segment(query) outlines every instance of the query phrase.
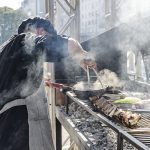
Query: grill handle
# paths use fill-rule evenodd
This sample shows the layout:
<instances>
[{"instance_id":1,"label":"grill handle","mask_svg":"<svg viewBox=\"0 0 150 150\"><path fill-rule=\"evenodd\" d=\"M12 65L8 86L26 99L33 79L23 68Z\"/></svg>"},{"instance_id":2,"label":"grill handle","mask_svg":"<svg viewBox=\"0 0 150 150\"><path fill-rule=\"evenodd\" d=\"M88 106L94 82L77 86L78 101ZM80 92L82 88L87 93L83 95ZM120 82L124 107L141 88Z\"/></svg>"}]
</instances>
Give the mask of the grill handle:
<instances>
[{"instance_id":1,"label":"grill handle","mask_svg":"<svg viewBox=\"0 0 150 150\"><path fill-rule=\"evenodd\" d=\"M50 82L50 80L46 81L45 80L45 84L50 87L57 89L58 89L63 93L67 93L65 92L69 91L73 89L70 87L60 83L56 83Z\"/></svg>"},{"instance_id":2,"label":"grill handle","mask_svg":"<svg viewBox=\"0 0 150 150\"><path fill-rule=\"evenodd\" d=\"M63 84L51 82L51 80L46 80L45 83L46 86L58 89L61 89L64 85Z\"/></svg>"}]
</instances>

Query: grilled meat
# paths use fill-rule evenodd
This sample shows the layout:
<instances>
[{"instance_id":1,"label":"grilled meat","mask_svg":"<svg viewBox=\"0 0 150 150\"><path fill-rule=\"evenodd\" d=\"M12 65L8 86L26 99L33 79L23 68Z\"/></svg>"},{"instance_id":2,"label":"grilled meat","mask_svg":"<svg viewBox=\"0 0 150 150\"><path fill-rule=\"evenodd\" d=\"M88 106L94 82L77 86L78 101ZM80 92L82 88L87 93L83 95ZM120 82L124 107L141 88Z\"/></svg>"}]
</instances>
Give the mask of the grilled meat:
<instances>
[{"instance_id":1,"label":"grilled meat","mask_svg":"<svg viewBox=\"0 0 150 150\"><path fill-rule=\"evenodd\" d=\"M113 105L111 110L110 110L108 114L111 118L117 109L117 106Z\"/></svg>"},{"instance_id":2,"label":"grilled meat","mask_svg":"<svg viewBox=\"0 0 150 150\"><path fill-rule=\"evenodd\" d=\"M97 108L101 108L103 101L100 99L98 99L95 104L95 105Z\"/></svg>"},{"instance_id":3,"label":"grilled meat","mask_svg":"<svg viewBox=\"0 0 150 150\"><path fill-rule=\"evenodd\" d=\"M102 111L106 113L107 111L107 110L111 109L112 105L108 103L102 108Z\"/></svg>"},{"instance_id":4,"label":"grilled meat","mask_svg":"<svg viewBox=\"0 0 150 150\"><path fill-rule=\"evenodd\" d=\"M94 96L89 98L92 103L95 103L97 100L98 99L100 98L98 96Z\"/></svg>"},{"instance_id":5,"label":"grilled meat","mask_svg":"<svg viewBox=\"0 0 150 150\"><path fill-rule=\"evenodd\" d=\"M127 127L132 128L136 127L137 125L137 124L141 118L141 115L139 114L133 113L130 111L125 111L117 108L117 106L113 103L109 101L103 97L99 98L98 96L95 96L90 98L91 103L95 106L96 110L97 110L104 113L106 115L111 116L109 117L114 117L120 122Z\"/></svg>"},{"instance_id":6,"label":"grilled meat","mask_svg":"<svg viewBox=\"0 0 150 150\"><path fill-rule=\"evenodd\" d=\"M116 106L110 103L109 109L106 110L106 112L108 115L112 112L115 107L116 109Z\"/></svg>"},{"instance_id":7,"label":"grilled meat","mask_svg":"<svg viewBox=\"0 0 150 150\"><path fill-rule=\"evenodd\" d=\"M141 115L139 114L133 113L130 111L124 111L120 109L116 111L113 116L123 124L128 127L131 128L133 128L137 126L137 124L141 118Z\"/></svg>"}]
</instances>

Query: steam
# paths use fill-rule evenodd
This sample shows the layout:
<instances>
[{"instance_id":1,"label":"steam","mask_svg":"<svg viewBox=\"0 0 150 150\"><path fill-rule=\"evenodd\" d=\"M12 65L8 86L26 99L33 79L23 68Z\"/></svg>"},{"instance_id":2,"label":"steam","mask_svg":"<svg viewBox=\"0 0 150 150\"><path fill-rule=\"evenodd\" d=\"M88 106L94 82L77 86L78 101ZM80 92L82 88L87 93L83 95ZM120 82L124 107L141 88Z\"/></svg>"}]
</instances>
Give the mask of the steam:
<instances>
[{"instance_id":1,"label":"steam","mask_svg":"<svg viewBox=\"0 0 150 150\"><path fill-rule=\"evenodd\" d=\"M150 15L150 1L148 0L125 0L127 1L122 0L120 1L116 1L116 4L118 4L117 7L117 12L118 10L117 14L118 20L121 22L126 22L130 21L131 23L131 18L133 18L138 17L136 18L142 17L146 17Z\"/></svg>"},{"instance_id":2,"label":"steam","mask_svg":"<svg viewBox=\"0 0 150 150\"><path fill-rule=\"evenodd\" d=\"M33 62L28 66L27 67L27 79L24 81L26 82L20 83L21 89L21 96L23 97L29 95L39 87L39 84L41 80L40 78L42 75L42 71L43 63L44 59L42 58L45 57L41 54L42 55L38 55L36 62L35 61L31 61ZM24 44L24 49L26 53L27 53L29 57L31 56L32 58L33 53L31 53L35 50L36 52L35 45L35 40L37 36L35 34L31 33L27 33L25 37Z\"/></svg>"},{"instance_id":3,"label":"steam","mask_svg":"<svg viewBox=\"0 0 150 150\"><path fill-rule=\"evenodd\" d=\"M149 22L150 10L150 1L148 0L129 0L125 1L122 1L118 7L119 7L117 13L117 20L119 23L120 24L125 23L125 25L120 27L119 30L119 37L117 38L121 38L123 37L124 42L122 43L118 43L118 47L122 47L123 50L130 50L139 51L141 47L139 46L143 46L147 41L148 43L150 36Z\"/></svg>"},{"instance_id":4,"label":"steam","mask_svg":"<svg viewBox=\"0 0 150 150\"><path fill-rule=\"evenodd\" d=\"M24 46L24 50L25 50L27 54L31 54L31 53L33 50L35 46L35 40L37 36L36 35L36 34L28 32L27 31L25 38L24 42L23 40Z\"/></svg>"},{"instance_id":5,"label":"steam","mask_svg":"<svg viewBox=\"0 0 150 150\"><path fill-rule=\"evenodd\" d=\"M118 86L122 86L123 83L120 82L117 76L118 74L121 79L128 79L127 72L126 70L128 70L127 63L127 53L132 50L135 56L135 57L142 54L140 54L143 49L149 52L149 48L148 43L150 43L150 22L148 17L150 16L150 1L148 0L115 0L115 4L117 4L115 9L117 10L115 13L116 17L113 23L111 24L115 24L113 29L101 35L100 38L98 37L92 39L87 42L83 43L83 45L86 50L90 50L91 54L96 54L96 58L98 67L98 71L99 71L106 68L116 73L117 73L117 75L115 75L107 70L101 72L99 77L103 80L104 84L117 87ZM79 76L80 74L78 65L73 64L72 67L69 60L69 64L68 61L65 64L65 68L67 68L67 72L68 72L73 75L73 72L77 72L78 72ZM143 63L140 56L139 59L134 61L134 73L138 72L137 68L136 67L136 63L141 61L141 63ZM120 58L118 51L123 55L125 56L121 58ZM75 68L74 71L73 71L72 70L73 66ZM107 27L107 19L105 22ZM141 69L143 69L143 66L141 66ZM143 73L138 73L141 74ZM110 83L107 82L109 81Z\"/></svg>"},{"instance_id":6,"label":"steam","mask_svg":"<svg viewBox=\"0 0 150 150\"><path fill-rule=\"evenodd\" d=\"M102 89L102 87L100 83L96 82L88 84L89 83L85 82L81 81L82 82L78 82L78 83L74 85L74 89L82 91L94 90L98 90Z\"/></svg>"},{"instance_id":7,"label":"steam","mask_svg":"<svg viewBox=\"0 0 150 150\"><path fill-rule=\"evenodd\" d=\"M128 0L126 1L122 1L118 7L117 18L119 30L118 34L115 36L117 36L117 40L116 47L124 52L124 55L128 55L126 54L130 52L135 54L132 55L134 55L133 58L129 59L131 60L135 58L134 64L130 64L133 66L134 66L134 71L133 73L138 75L142 74L144 68L143 66L139 66L142 68L136 68L136 65L137 63L142 64L143 62L141 58L142 57L136 57L139 55L143 52L149 53L149 46L148 46L150 42L150 27L149 29L150 23L150 18L149 20L150 12L150 1L148 0L143 0L145 1L139 0L134 0L132 1ZM145 74L144 76L142 75L143 80L145 80ZM126 68L129 70L130 66ZM129 60L127 56L128 62ZM141 70L141 72L138 71ZM124 62L119 62L122 63Z\"/></svg>"},{"instance_id":8,"label":"steam","mask_svg":"<svg viewBox=\"0 0 150 150\"><path fill-rule=\"evenodd\" d=\"M99 74L99 78L104 86L105 87L109 86L112 87L116 88L121 87L123 86L123 82L119 80L119 79L116 74L117 73L112 72L111 70L105 69L103 70L102 70L97 74ZM99 80L97 80L96 83L99 83Z\"/></svg>"},{"instance_id":9,"label":"steam","mask_svg":"<svg viewBox=\"0 0 150 150\"><path fill-rule=\"evenodd\" d=\"M84 81L76 82L78 83L74 85L74 88L81 91L92 90L101 90L99 89L105 88L109 86L109 87L118 88L122 88L123 84L124 84L123 81L120 81L116 74L116 73L113 72L107 69L103 69L105 70L101 70L98 74L99 78L99 79L98 78L97 80L92 82L92 80L90 84L87 84L89 83ZM100 84L100 81L99 80L100 78L101 82ZM94 78L92 77L94 76L90 77L90 78ZM96 76L94 77L97 78ZM103 83L102 84L101 86L101 83ZM103 85L103 87L102 86Z\"/></svg>"},{"instance_id":10,"label":"steam","mask_svg":"<svg viewBox=\"0 0 150 150\"><path fill-rule=\"evenodd\" d=\"M39 84L41 80L40 76L41 77L42 76L41 72L43 64L43 60L40 58L39 57L37 64L34 63L34 62L28 67L27 78L25 82L23 83L22 84L21 96L23 97L29 95L33 93L33 91L37 90L38 86L39 88Z\"/></svg>"}]
</instances>

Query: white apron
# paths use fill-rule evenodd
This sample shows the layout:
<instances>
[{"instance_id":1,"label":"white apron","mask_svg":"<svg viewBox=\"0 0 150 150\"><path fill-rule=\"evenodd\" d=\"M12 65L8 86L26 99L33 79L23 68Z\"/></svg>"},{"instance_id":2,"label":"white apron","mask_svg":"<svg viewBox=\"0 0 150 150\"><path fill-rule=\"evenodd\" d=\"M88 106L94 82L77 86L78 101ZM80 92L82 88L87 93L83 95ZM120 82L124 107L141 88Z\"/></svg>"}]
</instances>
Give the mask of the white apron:
<instances>
[{"instance_id":1,"label":"white apron","mask_svg":"<svg viewBox=\"0 0 150 150\"><path fill-rule=\"evenodd\" d=\"M50 121L48 115L48 107L47 100L45 95L45 91L44 86L42 81L40 88L33 94L25 99L18 99L8 103L1 109L0 114L13 107L17 106L26 105L28 113L29 134L29 146L30 150L54 150L54 147L52 138Z\"/></svg>"}]
</instances>

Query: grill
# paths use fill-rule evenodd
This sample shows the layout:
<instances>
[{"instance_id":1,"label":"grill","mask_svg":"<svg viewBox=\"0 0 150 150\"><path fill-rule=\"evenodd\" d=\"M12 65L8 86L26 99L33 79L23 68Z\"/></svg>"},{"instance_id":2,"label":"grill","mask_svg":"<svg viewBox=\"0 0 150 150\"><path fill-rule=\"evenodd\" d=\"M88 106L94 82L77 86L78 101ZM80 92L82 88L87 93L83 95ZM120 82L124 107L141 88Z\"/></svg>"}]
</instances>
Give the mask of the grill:
<instances>
[{"instance_id":1,"label":"grill","mask_svg":"<svg viewBox=\"0 0 150 150\"><path fill-rule=\"evenodd\" d=\"M148 134L137 133L137 134L132 133L131 135L136 138L143 143L149 147L150 147L150 133Z\"/></svg>"},{"instance_id":2,"label":"grill","mask_svg":"<svg viewBox=\"0 0 150 150\"><path fill-rule=\"evenodd\" d=\"M141 117L141 119L138 123L138 125L140 128L150 128L150 113L143 113ZM150 130L150 129L149 129L149 130Z\"/></svg>"},{"instance_id":3,"label":"grill","mask_svg":"<svg viewBox=\"0 0 150 150\"><path fill-rule=\"evenodd\" d=\"M138 123L139 129L133 130L127 133L131 133L130 134L141 142L145 144L146 146L150 147L150 114L148 113L143 113L141 117L141 119Z\"/></svg>"},{"instance_id":4,"label":"grill","mask_svg":"<svg viewBox=\"0 0 150 150\"><path fill-rule=\"evenodd\" d=\"M150 145L150 119L149 113L142 113L141 117L142 117L140 121L138 123L138 130L132 129L127 128L122 125L115 122L104 114L103 114L100 112L96 113L98 112L93 111L93 108L92 108L90 103L89 100L81 100L76 97L73 92L67 92L66 95L67 95L66 112L67 114L68 112L68 104L69 100L71 100L75 102L82 107L96 118L101 122L103 123L109 128L116 132L118 136L117 137L117 150L123 150L123 139L127 140L130 143L137 148L141 150L149 150ZM146 129L146 131L149 131L149 132L143 132L144 130L145 127Z\"/></svg>"},{"instance_id":5,"label":"grill","mask_svg":"<svg viewBox=\"0 0 150 150\"><path fill-rule=\"evenodd\" d=\"M141 142L145 144L146 146L150 147L150 128L148 129L141 129L143 130L139 129L140 130L136 129L138 130L129 131L129 132L133 137L137 139Z\"/></svg>"}]
</instances>

